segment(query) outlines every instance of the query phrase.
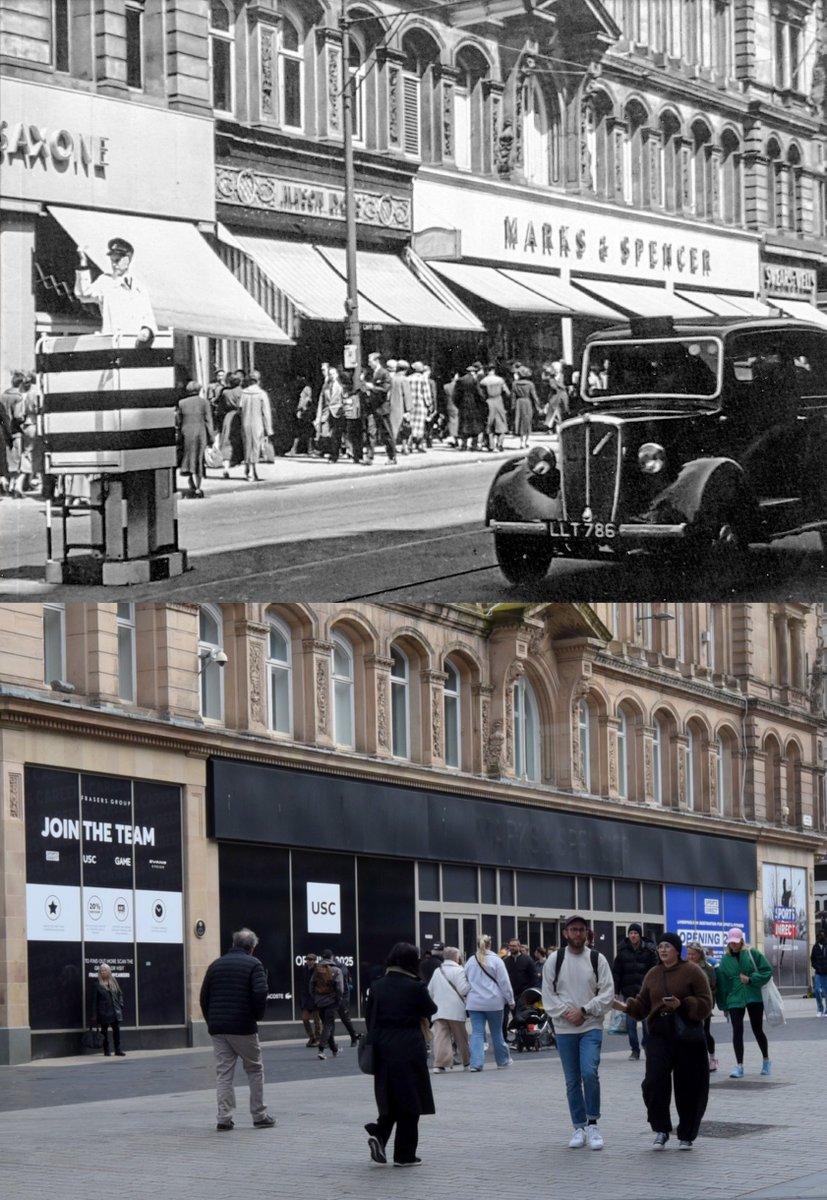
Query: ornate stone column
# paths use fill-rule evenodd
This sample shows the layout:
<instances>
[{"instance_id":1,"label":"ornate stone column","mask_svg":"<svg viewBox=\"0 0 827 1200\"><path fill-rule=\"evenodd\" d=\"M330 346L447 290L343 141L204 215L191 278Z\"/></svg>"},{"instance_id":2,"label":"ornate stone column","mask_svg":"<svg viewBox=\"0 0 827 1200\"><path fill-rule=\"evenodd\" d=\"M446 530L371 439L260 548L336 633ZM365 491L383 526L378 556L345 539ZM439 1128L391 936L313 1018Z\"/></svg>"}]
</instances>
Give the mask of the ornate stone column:
<instances>
[{"instance_id":1,"label":"ornate stone column","mask_svg":"<svg viewBox=\"0 0 827 1200\"><path fill-rule=\"evenodd\" d=\"M643 768L643 803L655 804L654 751L654 745L655 731L654 727L641 724L635 727L635 733L638 740Z\"/></svg>"},{"instance_id":2,"label":"ornate stone column","mask_svg":"<svg viewBox=\"0 0 827 1200\"><path fill-rule=\"evenodd\" d=\"M406 59L402 53L383 46L376 49L376 57L379 73L377 95L379 143L377 149L401 153L403 144L402 67Z\"/></svg>"},{"instance_id":3,"label":"ornate stone column","mask_svg":"<svg viewBox=\"0 0 827 1200\"><path fill-rule=\"evenodd\" d=\"M487 175L502 174L501 167L507 172L510 158L510 145L501 150L500 139L501 135L504 85L500 81L484 80L482 84L484 101L484 127L481 140L482 156L482 174Z\"/></svg>"},{"instance_id":4,"label":"ornate stone column","mask_svg":"<svg viewBox=\"0 0 827 1200\"><path fill-rule=\"evenodd\" d=\"M601 716L599 723L601 738L605 742L607 750L607 781L608 795L610 799L620 799L619 786L618 743L618 733L621 723L618 717Z\"/></svg>"},{"instance_id":5,"label":"ornate stone column","mask_svg":"<svg viewBox=\"0 0 827 1200\"><path fill-rule=\"evenodd\" d=\"M269 628L266 624L242 618L234 622L226 648L229 662L225 672L230 670L234 686L225 690L225 722L228 727L262 734L269 729L268 683L266 662Z\"/></svg>"},{"instance_id":6,"label":"ornate stone column","mask_svg":"<svg viewBox=\"0 0 827 1200\"><path fill-rule=\"evenodd\" d=\"M721 815L721 800L718 787L718 771L719 749L717 741L705 740L704 747L707 757L707 786L708 812L712 815Z\"/></svg>"},{"instance_id":7,"label":"ornate stone column","mask_svg":"<svg viewBox=\"0 0 827 1200\"><path fill-rule=\"evenodd\" d=\"M424 765L439 767L444 766L445 753L444 709L444 685L448 677L444 672L423 669L420 673L422 704L422 761Z\"/></svg>"},{"instance_id":8,"label":"ornate stone column","mask_svg":"<svg viewBox=\"0 0 827 1200\"><path fill-rule=\"evenodd\" d=\"M471 769L473 773L478 774L488 770L490 729L491 725L491 699L494 689L489 685L479 684L472 687L473 717L471 731L472 744ZM496 774L500 774L499 760Z\"/></svg>"},{"instance_id":9,"label":"ornate stone column","mask_svg":"<svg viewBox=\"0 0 827 1200\"><path fill-rule=\"evenodd\" d=\"M344 70L342 59L341 36L340 30L325 26L316 28L317 59L319 66L319 102L317 106L318 137L339 141L343 140L343 106Z\"/></svg>"},{"instance_id":10,"label":"ornate stone column","mask_svg":"<svg viewBox=\"0 0 827 1200\"><path fill-rule=\"evenodd\" d=\"M305 736L307 741L322 746L334 746L332 678L332 662L333 646L331 642L308 638L302 641L305 668L303 675L307 685L306 724Z\"/></svg>"},{"instance_id":11,"label":"ornate stone column","mask_svg":"<svg viewBox=\"0 0 827 1200\"><path fill-rule=\"evenodd\" d=\"M262 4L250 4L247 8L247 17L249 29L249 57L250 71L249 82L250 124L267 127L276 126L280 122L278 78L278 26L282 16Z\"/></svg>"},{"instance_id":12,"label":"ornate stone column","mask_svg":"<svg viewBox=\"0 0 827 1200\"><path fill-rule=\"evenodd\" d=\"M686 734L673 734L670 739L673 750L673 757L676 769L676 793L672 807L684 812L688 808L687 795L687 781L688 777L687 760L689 745L689 740Z\"/></svg>"},{"instance_id":13,"label":"ornate stone column","mask_svg":"<svg viewBox=\"0 0 827 1200\"><path fill-rule=\"evenodd\" d=\"M393 663L391 659L373 655L365 661L367 684L366 690L367 752L388 758L392 757L392 737L390 685L390 674Z\"/></svg>"}]
</instances>

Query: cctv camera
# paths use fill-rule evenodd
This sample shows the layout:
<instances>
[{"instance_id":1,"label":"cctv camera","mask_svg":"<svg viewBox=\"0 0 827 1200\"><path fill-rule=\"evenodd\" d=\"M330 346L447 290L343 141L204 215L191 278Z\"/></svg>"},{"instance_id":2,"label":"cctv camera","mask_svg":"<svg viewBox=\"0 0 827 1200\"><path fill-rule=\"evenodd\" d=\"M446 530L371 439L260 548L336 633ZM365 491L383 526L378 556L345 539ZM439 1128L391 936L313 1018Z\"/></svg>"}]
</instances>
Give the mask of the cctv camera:
<instances>
[{"instance_id":1,"label":"cctv camera","mask_svg":"<svg viewBox=\"0 0 827 1200\"><path fill-rule=\"evenodd\" d=\"M218 650L212 652L212 661L222 668L226 666L228 661L228 658L226 654L223 650Z\"/></svg>"}]
</instances>

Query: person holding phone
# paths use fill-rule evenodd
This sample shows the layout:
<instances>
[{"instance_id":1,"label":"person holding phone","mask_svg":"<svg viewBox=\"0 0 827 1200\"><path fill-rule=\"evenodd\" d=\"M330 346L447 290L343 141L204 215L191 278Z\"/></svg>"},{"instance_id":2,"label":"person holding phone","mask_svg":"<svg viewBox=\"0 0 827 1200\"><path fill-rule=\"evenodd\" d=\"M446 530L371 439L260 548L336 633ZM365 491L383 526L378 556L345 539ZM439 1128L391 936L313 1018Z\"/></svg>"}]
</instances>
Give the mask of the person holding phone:
<instances>
[{"instance_id":1,"label":"person holding phone","mask_svg":"<svg viewBox=\"0 0 827 1200\"><path fill-rule=\"evenodd\" d=\"M655 1134L653 1149L659 1151L665 1148L673 1128L670 1111L673 1082L678 1118L677 1134L680 1150L691 1150L707 1105L709 1088L709 1070L703 1023L712 1011L712 996L707 977L698 965L682 959L682 941L676 932L666 932L660 936L657 947L659 963L647 972L637 996L614 1001L613 1008L639 1020L646 1019L649 1033L646 1054L646 1067L642 1090L650 1125Z\"/></svg>"}]
</instances>

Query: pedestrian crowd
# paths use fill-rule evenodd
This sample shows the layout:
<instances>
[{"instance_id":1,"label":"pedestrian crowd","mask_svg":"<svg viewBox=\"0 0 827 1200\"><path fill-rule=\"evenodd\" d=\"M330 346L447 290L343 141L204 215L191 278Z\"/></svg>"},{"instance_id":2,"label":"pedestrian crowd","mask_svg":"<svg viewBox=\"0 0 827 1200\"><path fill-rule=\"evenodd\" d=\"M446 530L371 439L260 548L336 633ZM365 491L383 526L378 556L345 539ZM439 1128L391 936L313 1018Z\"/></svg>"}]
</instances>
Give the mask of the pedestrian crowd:
<instances>
[{"instance_id":1,"label":"pedestrian crowd","mask_svg":"<svg viewBox=\"0 0 827 1200\"><path fill-rule=\"evenodd\" d=\"M300 1000L308 1048L315 1048L320 1061L339 1055L334 1026L338 1015L360 1055L360 1068L373 1075L377 1117L364 1126L373 1163L418 1166L419 1118L436 1112L430 1076L457 1069L481 1073L490 1047L498 1070L514 1066L509 1033L518 1029L514 1016L527 992L552 1023L572 1125L568 1148L602 1150L600 1068L605 1019L617 1012L626 1022L633 1061L646 1053L641 1095L658 1152L665 1148L674 1129L671 1110L674 1092L679 1150L692 1150L708 1103L710 1074L719 1067L709 1026L715 1001L730 1021L735 1062L730 1078L744 1078L744 1018L746 1014L762 1057L761 1076L771 1075L762 993L773 974L765 955L746 944L741 928L731 927L720 963L714 969L699 942L684 943L678 934L667 930L648 942L640 922L632 922L611 964L596 948L588 919L576 913L562 922L562 944L533 951L515 937L494 953L489 935L482 935L467 962L458 948L435 942L423 956L413 943L397 942L383 965L372 970L366 997L366 1034L356 1033L350 1014L351 977L347 964L329 949L305 955ZM230 950L208 967L199 998L214 1048L217 1083L217 1131L232 1130L236 1105L232 1076L239 1058L250 1082L250 1111L254 1128L268 1128L277 1124L264 1105L262 1060L257 1023L264 1015L268 987L264 966L254 954L258 939L249 928L234 933ZM812 953L813 970L824 975L827 935L822 931ZM638 1041L637 1022L643 1022L643 1037ZM823 1012L823 993L818 993L819 1015Z\"/></svg>"}]
</instances>

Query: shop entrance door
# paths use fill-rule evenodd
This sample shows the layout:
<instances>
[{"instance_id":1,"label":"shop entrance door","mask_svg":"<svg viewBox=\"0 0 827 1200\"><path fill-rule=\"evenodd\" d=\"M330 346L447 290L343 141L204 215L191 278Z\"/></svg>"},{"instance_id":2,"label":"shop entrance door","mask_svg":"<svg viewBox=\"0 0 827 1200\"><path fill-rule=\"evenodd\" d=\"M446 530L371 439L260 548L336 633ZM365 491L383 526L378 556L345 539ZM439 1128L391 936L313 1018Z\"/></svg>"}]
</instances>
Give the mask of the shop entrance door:
<instances>
[{"instance_id":1,"label":"shop entrance door","mask_svg":"<svg viewBox=\"0 0 827 1200\"><path fill-rule=\"evenodd\" d=\"M443 940L445 945L455 946L459 948L467 959L476 952L478 935L478 917L472 916L446 914L443 919Z\"/></svg>"},{"instance_id":2,"label":"shop entrance door","mask_svg":"<svg viewBox=\"0 0 827 1200\"><path fill-rule=\"evenodd\" d=\"M535 949L539 946L546 948L550 946L555 946L559 944L559 922L555 920L517 920L517 935L521 943L529 945L529 953L533 955Z\"/></svg>"}]
</instances>

